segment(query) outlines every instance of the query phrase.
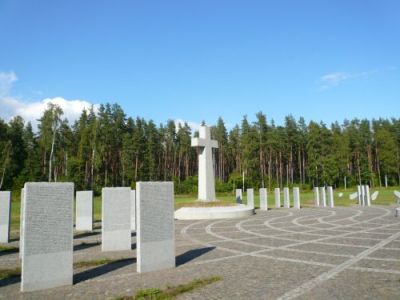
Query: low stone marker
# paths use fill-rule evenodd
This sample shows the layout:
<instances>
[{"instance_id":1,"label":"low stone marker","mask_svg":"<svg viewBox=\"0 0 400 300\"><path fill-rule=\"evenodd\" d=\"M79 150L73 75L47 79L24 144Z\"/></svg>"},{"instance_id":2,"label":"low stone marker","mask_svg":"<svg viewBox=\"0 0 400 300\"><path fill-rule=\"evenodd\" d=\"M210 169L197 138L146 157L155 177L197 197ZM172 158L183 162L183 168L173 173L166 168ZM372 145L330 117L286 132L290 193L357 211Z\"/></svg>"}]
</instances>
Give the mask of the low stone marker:
<instances>
[{"instance_id":1,"label":"low stone marker","mask_svg":"<svg viewBox=\"0 0 400 300\"><path fill-rule=\"evenodd\" d=\"M236 197L235 195L236 199L236 203L238 204L242 204L242 189L236 189Z\"/></svg>"},{"instance_id":2,"label":"low stone marker","mask_svg":"<svg viewBox=\"0 0 400 300\"><path fill-rule=\"evenodd\" d=\"M332 186L328 186L327 188L328 198L328 205L330 208L334 208L334 195Z\"/></svg>"},{"instance_id":3,"label":"low stone marker","mask_svg":"<svg viewBox=\"0 0 400 300\"><path fill-rule=\"evenodd\" d=\"M74 187L74 183L25 183L24 189L23 236L24 245L22 254L21 291L32 291L56 287L66 285L72 285L73 281L73 207Z\"/></svg>"},{"instance_id":4,"label":"low stone marker","mask_svg":"<svg viewBox=\"0 0 400 300\"><path fill-rule=\"evenodd\" d=\"M130 203L131 189L128 187L117 187L113 188L102 188L102 251L114 251L131 250L131 216Z\"/></svg>"},{"instance_id":5,"label":"low stone marker","mask_svg":"<svg viewBox=\"0 0 400 300\"><path fill-rule=\"evenodd\" d=\"M284 187L283 191L284 197L284 207L286 208L290 208L290 192L288 187Z\"/></svg>"},{"instance_id":6,"label":"low stone marker","mask_svg":"<svg viewBox=\"0 0 400 300\"><path fill-rule=\"evenodd\" d=\"M280 188L275 188L275 206L276 208L280 208L281 207L280 198Z\"/></svg>"},{"instance_id":7,"label":"low stone marker","mask_svg":"<svg viewBox=\"0 0 400 300\"><path fill-rule=\"evenodd\" d=\"M254 208L254 190L251 188L247 189L247 206L253 208Z\"/></svg>"},{"instance_id":8,"label":"low stone marker","mask_svg":"<svg viewBox=\"0 0 400 300\"><path fill-rule=\"evenodd\" d=\"M93 191L76 191L76 230L79 231L93 231Z\"/></svg>"},{"instance_id":9,"label":"low stone marker","mask_svg":"<svg viewBox=\"0 0 400 300\"><path fill-rule=\"evenodd\" d=\"M131 231L136 231L136 192L135 190L131 190L130 196L131 214Z\"/></svg>"},{"instance_id":10,"label":"low stone marker","mask_svg":"<svg viewBox=\"0 0 400 300\"><path fill-rule=\"evenodd\" d=\"M338 192L338 197L341 198L343 197L343 193L341 191L339 194Z\"/></svg>"},{"instance_id":11,"label":"low stone marker","mask_svg":"<svg viewBox=\"0 0 400 300\"><path fill-rule=\"evenodd\" d=\"M400 204L400 192L398 191L394 191L394 194L396 198L397 202L397 204Z\"/></svg>"},{"instance_id":12,"label":"low stone marker","mask_svg":"<svg viewBox=\"0 0 400 300\"><path fill-rule=\"evenodd\" d=\"M320 206L320 202L319 189L318 187L314 187L314 204L317 208L318 207Z\"/></svg>"},{"instance_id":13,"label":"low stone marker","mask_svg":"<svg viewBox=\"0 0 400 300\"><path fill-rule=\"evenodd\" d=\"M11 192L9 191L0 191L0 243L9 243L10 229L10 223L11 203Z\"/></svg>"},{"instance_id":14,"label":"low stone marker","mask_svg":"<svg viewBox=\"0 0 400 300\"><path fill-rule=\"evenodd\" d=\"M172 182L138 182L136 186L137 238L137 272L141 273L145 272L154 271L175 267L175 240L174 217L174 187Z\"/></svg>"},{"instance_id":15,"label":"low stone marker","mask_svg":"<svg viewBox=\"0 0 400 300\"><path fill-rule=\"evenodd\" d=\"M320 192L321 200L321 204L320 202L321 207L326 207L326 194L325 187L320 187Z\"/></svg>"},{"instance_id":16,"label":"low stone marker","mask_svg":"<svg viewBox=\"0 0 400 300\"><path fill-rule=\"evenodd\" d=\"M294 187L293 190L294 207L296 209L300 209L300 191L298 187Z\"/></svg>"},{"instance_id":17,"label":"low stone marker","mask_svg":"<svg viewBox=\"0 0 400 300\"><path fill-rule=\"evenodd\" d=\"M374 201L376 200L379 194L379 191L375 191L371 196L371 200Z\"/></svg>"},{"instance_id":18,"label":"low stone marker","mask_svg":"<svg viewBox=\"0 0 400 300\"><path fill-rule=\"evenodd\" d=\"M351 194L350 193L349 199L352 200L356 199L358 197L358 193L356 192Z\"/></svg>"},{"instance_id":19,"label":"low stone marker","mask_svg":"<svg viewBox=\"0 0 400 300\"><path fill-rule=\"evenodd\" d=\"M268 203L267 199L268 199L267 193L267 189L265 188L260 188L259 191L260 205L260 209L263 210L268 210Z\"/></svg>"},{"instance_id":20,"label":"low stone marker","mask_svg":"<svg viewBox=\"0 0 400 300\"><path fill-rule=\"evenodd\" d=\"M24 220L23 216L24 210L24 188L21 189L20 208L20 227L19 246L19 256L20 260L22 258L23 246L23 228Z\"/></svg>"}]
</instances>

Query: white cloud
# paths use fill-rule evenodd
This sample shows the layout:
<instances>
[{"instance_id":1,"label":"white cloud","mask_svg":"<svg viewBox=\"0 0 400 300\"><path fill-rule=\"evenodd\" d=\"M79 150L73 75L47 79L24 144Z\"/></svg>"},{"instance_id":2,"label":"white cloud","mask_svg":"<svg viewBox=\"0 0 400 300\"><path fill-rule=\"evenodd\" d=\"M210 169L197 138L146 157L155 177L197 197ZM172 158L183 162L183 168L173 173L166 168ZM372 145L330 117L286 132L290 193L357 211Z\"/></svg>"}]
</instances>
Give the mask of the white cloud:
<instances>
[{"instance_id":1,"label":"white cloud","mask_svg":"<svg viewBox=\"0 0 400 300\"><path fill-rule=\"evenodd\" d=\"M30 121L35 129L37 125L37 120L42 116L43 112L47 107L50 102L57 105L62 109L64 113L62 117L68 119L71 125L81 114L83 109L90 109L93 103L83 100L68 100L62 97L48 98L32 102L33 101L28 102L21 100L11 95L12 84L18 79L14 72L4 73L0 73L0 117L8 121L16 116L21 116L26 122ZM100 105L96 104L95 103L94 107L96 111Z\"/></svg>"},{"instance_id":2,"label":"white cloud","mask_svg":"<svg viewBox=\"0 0 400 300\"><path fill-rule=\"evenodd\" d=\"M202 124L190 121L186 121L182 119L177 119L173 122L175 122L176 130L177 130L179 125L184 126L184 123L187 123L192 130L192 134L196 131L198 131L201 125Z\"/></svg>"},{"instance_id":3,"label":"white cloud","mask_svg":"<svg viewBox=\"0 0 400 300\"><path fill-rule=\"evenodd\" d=\"M357 73L341 72L337 72L329 73L324 75L320 77L321 90L324 90L333 87L337 86L349 80L362 78L366 78L378 72L378 70L369 70L371 71L366 71Z\"/></svg>"}]
</instances>

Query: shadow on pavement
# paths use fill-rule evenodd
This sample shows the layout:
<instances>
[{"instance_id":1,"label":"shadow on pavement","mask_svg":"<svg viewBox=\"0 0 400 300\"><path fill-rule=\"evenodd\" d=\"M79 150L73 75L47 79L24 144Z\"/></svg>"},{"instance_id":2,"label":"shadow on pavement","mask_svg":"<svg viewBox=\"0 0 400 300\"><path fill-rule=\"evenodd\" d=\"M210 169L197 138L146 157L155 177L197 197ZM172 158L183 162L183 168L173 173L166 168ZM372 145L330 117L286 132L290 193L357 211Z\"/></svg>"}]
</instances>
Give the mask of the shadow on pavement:
<instances>
[{"instance_id":1,"label":"shadow on pavement","mask_svg":"<svg viewBox=\"0 0 400 300\"><path fill-rule=\"evenodd\" d=\"M176 259L176 265L177 267L181 265L185 264L196 258L209 252L215 249L217 247L204 247L206 248L202 248L191 250L177 256Z\"/></svg>"},{"instance_id":2,"label":"shadow on pavement","mask_svg":"<svg viewBox=\"0 0 400 300\"><path fill-rule=\"evenodd\" d=\"M83 242L83 243L76 245L74 245L73 250L76 251L82 250L93 247L100 245L100 242L90 242L92 243Z\"/></svg>"},{"instance_id":3,"label":"shadow on pavement","mask_svg":"<svg viewBox=\"0 0 400 300\"><path fill-rule=\"evenodd\" d=\"M124 267L128 265L136 263L136 258L129 258L127 259L123 259L93 268L74 275L74 284L80 283L80 282L95 278L105 274Z\"/></svg>"}]
</instances>

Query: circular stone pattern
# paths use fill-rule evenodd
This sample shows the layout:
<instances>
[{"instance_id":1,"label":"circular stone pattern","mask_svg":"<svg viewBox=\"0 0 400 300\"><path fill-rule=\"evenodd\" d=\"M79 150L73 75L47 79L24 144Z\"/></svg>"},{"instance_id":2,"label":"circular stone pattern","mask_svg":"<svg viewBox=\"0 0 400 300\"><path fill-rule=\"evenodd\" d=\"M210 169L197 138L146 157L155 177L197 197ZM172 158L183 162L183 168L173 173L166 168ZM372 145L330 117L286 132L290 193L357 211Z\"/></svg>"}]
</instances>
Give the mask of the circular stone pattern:
<instances>
[{"instance_id":1,"label":"circular stone pattern","mask_svg":"<svg viewBox=\"0 0 400 300\"><path fill-rule=\"evenodd\" d=\"M241 218L250 216L254 214L254 208L241 204L234 206L212 207L185 207L178 209L175 213L175 219L182 220L195 220L218 219L224 219Z\"/></svg>"}]
</instances>

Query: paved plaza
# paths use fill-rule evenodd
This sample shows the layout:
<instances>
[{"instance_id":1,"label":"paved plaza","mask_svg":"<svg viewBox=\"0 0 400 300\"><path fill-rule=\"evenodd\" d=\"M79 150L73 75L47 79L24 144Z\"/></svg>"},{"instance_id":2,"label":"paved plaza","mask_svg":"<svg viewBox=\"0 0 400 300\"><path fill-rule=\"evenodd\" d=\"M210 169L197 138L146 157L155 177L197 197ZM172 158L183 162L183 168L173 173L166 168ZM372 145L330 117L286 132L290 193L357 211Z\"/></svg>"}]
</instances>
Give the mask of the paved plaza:
<instances>
[{"instance_id":1,"label":"paved plaza","mask_svg":"<svg viewBox=\"0 0 400 300\"><path fill-rule=\"evenodd\" d=\"M45 298L60 299L110 299L121 296L132 296L141 288L162 288L168 285L175 285L210 276L221 276L222 280L187 294L183 294L180 299L399 299L400 273L400 218L394 218L394 206L374 206L369 207L305 208L300 210L292 209L273 209L266 212L257 210L254 216L242 219L194 221L176 221L176 268L167 270L140 274L136 272L136 251L101 252L101 238L100 223L96 223L94 233L75 233L74 244L74 263L106 258L122 260L106 265L74 269L74 285L36 292L20 293L20 278L0 280L0 299L41 299ZM17 252L12 253L0 252L0 269L8 269L18 267L20 263ZM15 231L11 236L11 246L19 246ZM132 233L132 248L135 249L136 238Z\"/></svg>"}]
</instances>

